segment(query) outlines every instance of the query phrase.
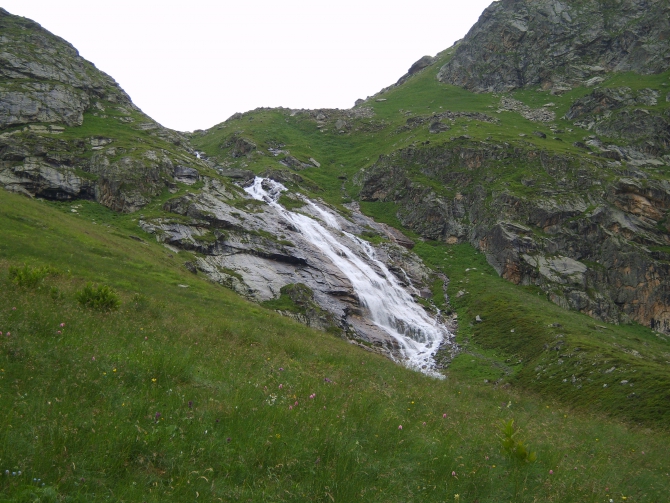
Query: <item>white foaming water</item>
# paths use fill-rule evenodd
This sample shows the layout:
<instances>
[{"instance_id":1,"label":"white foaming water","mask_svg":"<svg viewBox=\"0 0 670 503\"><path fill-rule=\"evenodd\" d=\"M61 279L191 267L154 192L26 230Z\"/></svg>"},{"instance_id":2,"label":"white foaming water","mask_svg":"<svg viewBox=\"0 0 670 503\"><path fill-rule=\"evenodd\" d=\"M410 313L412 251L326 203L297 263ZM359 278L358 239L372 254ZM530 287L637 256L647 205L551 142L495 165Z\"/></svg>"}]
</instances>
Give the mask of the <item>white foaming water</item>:
<instances>
[{"instance_id":1,"label":"white foaming water","mask_svg":"<svg viewBox=\"0 0 670 503\"><path fill-rule=\"evenodd\" d=\"M439 378L444 377L435 370L433 358L441 343L452 336L446 328L428 315L425 311L400 284L384 263L376 259L374 250L370 244L349 233L341 231L335 215L310 201L305 200L331 230L326 228L316 220L305 215L288 211L276 202L282 191L287 190L284 186L271 180L256 177L253 185L244 190L256 199L265 201L274 207L301 232L304 237L321 251L351 282L360 302L369 312L370 320L398 343L401 361L409 367Z\"/></svg>"}]
</instances>

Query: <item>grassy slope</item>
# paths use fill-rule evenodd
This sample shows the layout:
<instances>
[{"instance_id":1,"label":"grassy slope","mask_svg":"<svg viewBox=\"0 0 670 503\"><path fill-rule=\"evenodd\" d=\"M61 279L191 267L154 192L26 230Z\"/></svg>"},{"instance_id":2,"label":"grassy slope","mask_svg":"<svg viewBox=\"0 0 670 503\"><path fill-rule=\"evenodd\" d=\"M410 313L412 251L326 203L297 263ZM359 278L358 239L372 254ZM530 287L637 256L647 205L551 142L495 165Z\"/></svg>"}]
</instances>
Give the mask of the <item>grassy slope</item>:
<instances>
[{"instance_id":1,"label":"grassy slope","mask_svg":"<svg viewBox=\"0 0 670 503\"><path fill-rule=\"evenodd\" d=\"M4 332L0 344L0 458L1 479L0 497L7 501L184 501L198 498L205 501L446 501L459 494L462 501L599 501L626 496L629 501L664 501L668 484L666 457L669 441L667 433L627 425L616 420L570 410L540 396L486 386L458 364L445 382L432 380L326 334L311 331L184 271L181 257L154 243L143 244L127 237L138 232L119 221L103 225L104 216L57 211L57 206L5 193L0 198L0 331ZM86 281L106 282L121 292L122 309L107 315L78 307L73 295ZM498 428L501 420L513 418L522 428L520 435L539 454L537 463L519 467L501 454ZM20 288L7 281L8 264L54 265L62 274L46 278L38 289Z\"/></svg>"}]
</instances>

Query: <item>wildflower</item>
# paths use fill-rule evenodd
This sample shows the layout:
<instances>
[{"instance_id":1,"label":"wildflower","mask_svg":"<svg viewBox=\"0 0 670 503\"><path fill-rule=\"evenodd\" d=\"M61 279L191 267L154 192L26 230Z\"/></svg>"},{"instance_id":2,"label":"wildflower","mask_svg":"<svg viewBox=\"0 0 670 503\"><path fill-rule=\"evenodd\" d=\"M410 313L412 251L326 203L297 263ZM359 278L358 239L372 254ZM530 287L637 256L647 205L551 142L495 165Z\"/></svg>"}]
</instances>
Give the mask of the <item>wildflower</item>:
<instances>
[{"instance_id":1,"label":"wildflower","mask_svg":"<svg viewBox=\"0 0 670 503\"><path fill-rule=\"evenodd\" d=\"M402 425L399 425L398 430L402 430L403 429Z\"/></svg>"},{"instance_id":2,"label":"wildflower","mask_svg":"<svg viewBox=\"0 0 670 503\"><path fill-rule=\"evenodd\" d=\"M278 388L279 386L279 389L281 389L283 388L283 384L279 384Z\"/></svg>"},{"instance_id":3,"label":"wildflower","mask_svg":"<svg viewBox=\"0 0 670 503\"><path fill-rule=\"evenodd\" d=\"M144 339L145 341L148 340L148 338L146 335Z\"/></svg>"},{"instance_id":4,"label":"wildflower","mask_svg":"<svg viewBox=\"0 0 670 503\"><path fill-rule=\"evenodd\" d=\"M12 311L15 311L17 308L16 307L12 307Z\"/></svg>"},{"instance_id":5,"label":"wildflower","mask_svg":"<svg viewBox=\"0 0 670 503\"><path fill-rule=\"evenodd\" d=\"M161 413L160 412L156 412L155 415L155 420L158 421L161 416Z\"/></svg>"},{"instance_id":6,"label":"wildflower","mask_svg":"<svg viewBox=\"0 0 670 503\"><path fill-rule=\"evenodd\" d=\"M65 325L65 323L60 323L60 327L63 328Z\"/></svg>"},{"instance_id":7,"label":"wildflower","mask_svg":"<svg viewBox=\"0 0 670 503\"><path fill-rule=\"evenodd\" d=\"M553 470L550 470L549 473L551 475L553 475L554 471L553 473Z\"/></svg>"},{"instance_id":8,"label":"wildflower","mask_svg":"<svg viewBox=\"0 0 670 503\"><path fill-rule=\"evenodd\" d=\"M454 477L456 477L456 472L454 471L453 470L451 475Z\"/></svg>"},{"instance_id":9,"label":"wildflower","mask_svg":"<svg viewBox=\"0 0 670 503\"><path fill-rule=\"evenodd\" d=\"M0 332L0 336L4 335L2 334L4 333Z\"/></svg>"},{"instance_id":10,"label":"wildflower","mask_svg":"<svg viewBox=\"0 0 670 503\"><path fill-rule=\"evenodd\" d=\"M289 410L292 410L293 408L293 406L289 406Z\"/></svg>"},{"instance_id":11,"label":"wildflower","mask_svg":"<svg viewBox=\"0 0 670 503\"><path fill-rule=\"evenodd\" d=\"M426 422L424 420L423 425L424 426L426 426Z\"/></svg>"},{"instance_id":12,"label":"wildflower","mask_svg":"<svg viewBox=\"0 0 670 503\"><path fill-rule=\"evenodd\" d=\"M152 378L152 382L154 383L158 380L156 378Z\"/></svg>"},{"instance_id":13,"label":"wildflower","mask_svg":"<svg viewBox=\"0 0 670 503\"><path fill-rule=\"evenodd\" d=\"M295 406L298 406L298 401L295 401Z\"/></svg>"},{"instance_id":14,"label":"wildflower","mask_svg":"<svg viewBox=\"0 0 670 503\"><path fill-rule=\"evenodd\" d=\"M117 369L115 368L114 367L113 372L117 372Z\"/></svg>"},{"instance_id":15,"label":"wildflower","mask_svg":"<svg viewBox=\"0 0 670 503\"><path fill-rule=\"evenodd\" d=\"M92 361L95 361L95 356L92 356Z\"/></svg>"},{"instance_id":16,"label":"wildflower","mask_svg":"<svg viewBox=\"0 0 670 503\"><path fill-rule=\"evenodd\" d=\"M7 332L6 335L7 337L11 336L11 332Z\"/></svg>"},{"instance_id":17,"label":"wildflower","mask_svg":"<svg viewBox=\"0 0 670 503\"><path fill-rule=\"evenodd\" d=\"M58 329L57 334L61 335L59 334L61 334L63 333L59 330Z\"/></svg>"},{"instance_id":18,"label":"wildflower","mask_svg":"<svg viewBox=\"0 0 670 503\"><path fill-rule=\"evenodd\" d=\"M445 418L447 418L447 414L445 412L442 417Z\"/></svg>"},{"instance_id":19,"label":"wildflower","mask_svg":"<svg viewBox=\"0 0 670 503\"><path fill-rule=\"evenodd\" d=\"M460 496L459 494L455 494L454 497L454 499L456 502L460 502Z\"/></svg>"},{"instance_id":20,"label":"wildflower","mask_svg":"<svg viewBox=\"0 0 670 503\"><path fill-rule=\"evenodd\" d=\"M310 397L310 399L314 399L316 395L315 394L311 394Z\"/></svg>"},{"instance_id":21,"label":"wildflower","mask_svg":"<svg viewBox=\"0 0 670 503\"><path fill-rule=\"evenodd\" d=\"M489 456L485 456L485 460L489 460Z\"/></svg>"}]
</instances>

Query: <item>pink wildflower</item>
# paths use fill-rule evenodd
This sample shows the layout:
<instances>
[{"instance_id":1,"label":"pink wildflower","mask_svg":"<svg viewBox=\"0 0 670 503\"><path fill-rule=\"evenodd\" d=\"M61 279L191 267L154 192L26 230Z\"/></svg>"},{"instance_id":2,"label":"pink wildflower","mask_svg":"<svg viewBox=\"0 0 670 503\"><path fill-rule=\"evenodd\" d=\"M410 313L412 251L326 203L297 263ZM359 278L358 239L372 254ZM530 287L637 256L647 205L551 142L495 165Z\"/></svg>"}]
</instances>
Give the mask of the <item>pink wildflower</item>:
<instances>
[{"instance_id":1,"label":"pink wildflower","mask_svg":"<svg viewBox=\"0 0 670 503\"><path fill-rule=\"evenodd\" d=\"M401 430L403 429L402 425L399 425L398 429Z\"/></svg>"},{"instance_id":2,"label":"pink wildflower","mask_svg":"<svg viewBox=\"0 0 670 503\"><path fill-rule=\"evenodd\" d=\"M553 470L550 470L549 473L551 475L553 475Z\"/></svg>"},{"instance_id":3,"label":"pink wildflower","mask_svg":"<svg viewBox=\"0 0 670 503\"><path fill-rule=\"evenodd\" d=\"M454 477L456 476L456 472L454 471L453 470L451 475Z\"/></svg>"},{"instance_id":4,"label":"pink wildflower","mask_svg":"<svg viewBox=\"0 0 670 503\"><path fill-rule=\"evenodd\" d=\"M16 307L12 307L12 309L14 312L17 308Z\"/></svg>"},{"instance_id":5,"label":"pink wildflower","mask_svg":"<svg viewBox=\"0 0 670 503\"><path fill-rule=\"evenodd\" d=\"M92 361L95 361L95 356L93 356L92 359Z\"/></svg>"},{"instance_id":6,"label":"pink wildflower","mask_svg":"<svg viewBox=\"0 0 670 503\"><path fill-rule=\"evenodd\" d=\"M11 332L7 332L6 335L7 337L11 336Z\"/></svg>"},{"instance_id":7,"label":"pink wildflower","mask_svg":"<svg viewBox=\"0 0 670 503\"><path fill-rule=\"evenodd\" d=\"M58 334L62 334L62 333L59 329L57 332Z\"/></svg>"},{"instance_id":8,"label":"pink wildflower","mask_svg":"<svg viewBox=\"0 0 670 503\"><path fill-rule=\"evenodd\" d=\"M444 413L442 417L445 418L447 417L446 413Z\"/></svg>"},{"instance_id":9,"label":"pink wildflower","mask_svg":"<svg viewBox=\"0 0 670 503\"><path fill-rule=\"evenodd\" d=\"M424 426L426 426L426 422L424 420L423 425Z\"/></svg>"},{"instance_id":10,"label":"pink wildflower","mask_svg":"<svg viewBox=\"0 0 670 503\"><path fill-rule=\"evenodd\" d=\"M279 389L282 389L283 388L283 384L279 384Z\"/></svg>"},{"instance_id":11,"label":"pink wildflower","mask_svg":"<svg viewBox=\"0 0 670 503\"><path fill-rule=\"evenodd\" d=\"M298 401L296 401L294 405L297 406L298 406Z\"/></svg>"},{"instance_id":12,"label":"pink wildflower","mask_svg":"<svg viewBox=\"0 0 670 503\"><path fill-rule=\"evenodd\" d=\"M60 326L62 329L65 325L65 323L61 323Z\"/></svg>"},{"instance_id":13,"label":"pink wildflower","mask_svg":"<svg viewBox=\"0 0 670 503\"><path fill-rule=\"evenodd\" d=\"M293 406L289 406L289 410L292 410L293 408Z\"/></svg>"}]
</instances>

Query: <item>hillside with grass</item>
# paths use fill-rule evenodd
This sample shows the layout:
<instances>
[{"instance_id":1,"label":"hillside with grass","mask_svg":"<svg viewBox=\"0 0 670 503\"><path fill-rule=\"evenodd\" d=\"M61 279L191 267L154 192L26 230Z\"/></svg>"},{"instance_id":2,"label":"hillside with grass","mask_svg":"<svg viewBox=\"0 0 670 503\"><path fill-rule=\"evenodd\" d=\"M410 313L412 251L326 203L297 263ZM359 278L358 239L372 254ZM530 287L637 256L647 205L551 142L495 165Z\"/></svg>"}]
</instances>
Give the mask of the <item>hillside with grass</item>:
<instances>
[{"instance_id":1,"label":"hillside with grass","mask_svg":"<svg viewBox=\"0 0 670 503\"><path fill-rule=\"evenodd\" d=\"M650 40L668 21L635 4L538 2L531 7L504 0L491 6L463 42L433 57L422 57L400 81L346 110L259 109L237 114L209 130L181 133L165 129L141 112L123 91L68 44L32 22L0 10L0 30L7 49L0 60L0 186L0 300L0 501L480 501L667 501L670 404L670 179L670 70L662 65L665 43ZM337 228L332 235L367 247L412 295L412 302L454 333L435 352L431 376L405 368L393 342L373 330L355 288L290 220L286 212ZM545 81L533 80L536 68L520 83L501 70L493 89L468 58L481 49L481 39L533 32L513 39L515 52L529 57L526 46L544 29L551 51L554 34L577 36L582 22L570 24L572 8L589 15L600 36L617 40L624 28L646 52L645 67L629 67L632 60L583 52L580 72L556 59ZM247 192L256 177L266 178L265 189L284 184L274 205ZM654 9L664 13L668 2L655 2Z\"/></svg>"}]
</instances>

